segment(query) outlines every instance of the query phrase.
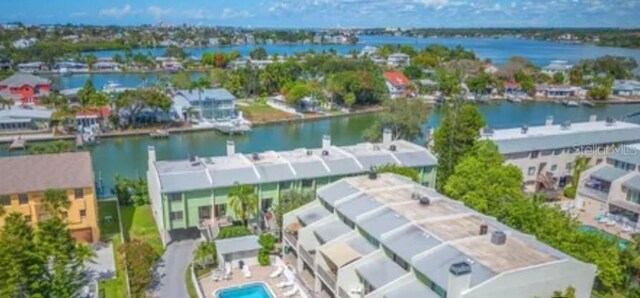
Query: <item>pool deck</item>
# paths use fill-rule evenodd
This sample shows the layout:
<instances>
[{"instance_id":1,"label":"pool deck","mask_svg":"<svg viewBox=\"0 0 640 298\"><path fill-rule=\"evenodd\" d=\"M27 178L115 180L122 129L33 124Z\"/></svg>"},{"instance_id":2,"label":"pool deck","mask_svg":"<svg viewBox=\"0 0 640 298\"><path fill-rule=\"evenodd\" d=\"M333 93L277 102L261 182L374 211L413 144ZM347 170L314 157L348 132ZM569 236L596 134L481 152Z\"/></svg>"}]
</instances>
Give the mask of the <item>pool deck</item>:
<instances>
[{"instance_id":1,"label":"pool deck","mask_svg":"<svg viewBox=\"0 0 640 298\"><path fill-rule=\"evenodd\" d=\"M236 287L245 284L264 282L269 285L276 297L284 297L283 294L292 288L288 287L284 290L277 287L276 285L281 282L286 281L286 279L283 274L276 278L270 278L271 273L277 269L273 266L260 267L262 266L251 266L250 270L252 274L252 278L245 278L240 269L236 268L232 269L231 279L220 281L213 281L210 275L200 278L199 281L204 293L207 298L215 298L214 293L221 289L232 287ZM298 293L292 297L301 297Z\"/></svg>"},{"instance_id":2,"label":"pool deck","mask_svg":"<svg viewBox=\"0 0 640 298\"><path fill-rule=\"evenodd\" d=\"M585 225L591 226L600 230L605 231L611 234L626 240L631 240L631 233L625 232L616 226L610 226L603 223L600 223L595 219L597 215L601 213L600 207L594 204L585 204L582 210L576 212L576 216L578 221Z\"/></svg>"}]
</instances>

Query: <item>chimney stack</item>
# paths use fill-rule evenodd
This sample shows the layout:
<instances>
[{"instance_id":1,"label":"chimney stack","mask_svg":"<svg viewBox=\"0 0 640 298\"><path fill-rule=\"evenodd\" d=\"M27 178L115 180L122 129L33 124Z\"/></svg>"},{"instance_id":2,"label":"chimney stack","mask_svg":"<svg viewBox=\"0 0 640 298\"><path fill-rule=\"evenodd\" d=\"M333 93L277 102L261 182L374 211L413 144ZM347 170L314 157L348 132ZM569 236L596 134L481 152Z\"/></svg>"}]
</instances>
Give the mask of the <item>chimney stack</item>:
<instances>
[{"instance_id":1,"label":"chimney stack","mask_svg":"<svg viewBox=\"0 0 640 298\"><path fill-rule=\"evenodd\" d=\"M323 135L322 140L322 149L327 149L331 147L331 136L329 135Z\"/></svg>"},{"instance_id":2,"label":"chimney stack","mask_svg":"<svg viewBox=\"0 0 640 298\"><path fill-rule=\"evenodd\" d=\"M597 120L597 115L590 115L589 120L589 122L596 122Z\"/></svg>"},{"instance_id":3,"label":"chimney stack","mask_svg":"<svg viewBox=\"0 0 640 298\"><path fill-rule=\"evenodd\" d=\"M391 129L387 128L386 127L383 131L383 144L387 144L391 142L393 138Z\"/></svg>"},{"instance_id":4,"label":"chimney stack","mask_svg":"<svg viewBox=\"0 0 640 298\"><path fill-rule=\"evenodd\" d=\"M553 116L547 116L545 123L545 126L549 126L553 125L553 120L554 120Z\"/></svg>"},{"instance_id":5,"label":"chimney stack","mask_svg":"<svg viewBox=\"0 0 640 298\"><path fill-rule=\"evenodd\" d=\"M447 298L461 298L464 291L468 290L470 286L471 278L471 266L469 263L462 261L464 262L455 263L450 266L449 273L447 289Z\"/></svg>"},{"instance_id":6,"label":"chimney stack","mask_svg":"<svg viewBox=\"0 0 640 298\"><path fill-rule=\"evenodd\" d=\"M231 156L235 155L235 142L232 140L227 140L226 145L227 156Z\"/></svg>"}]
</instances>

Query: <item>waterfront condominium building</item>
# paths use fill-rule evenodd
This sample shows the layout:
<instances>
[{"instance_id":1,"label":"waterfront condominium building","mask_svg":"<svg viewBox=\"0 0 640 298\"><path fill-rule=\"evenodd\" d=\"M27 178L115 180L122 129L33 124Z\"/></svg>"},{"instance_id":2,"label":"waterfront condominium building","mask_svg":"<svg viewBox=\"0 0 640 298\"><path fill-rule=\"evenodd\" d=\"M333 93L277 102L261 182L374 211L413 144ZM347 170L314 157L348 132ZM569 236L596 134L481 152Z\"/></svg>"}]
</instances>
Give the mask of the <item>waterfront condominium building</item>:
<instances>
[{"instance_id":1,"label":"waterfront condominium building","mask_svg":"<svg viewBox=\"0 0 640 298\"><path fill-rule=\"evenodd\" d=\"M630 144L640 142L640 125L624 122L617 122L611 118L598 122L595 116L591 116L588 122L554 124L552 116L547 118L545 125L495 130L484 128L481 133L481 138L491 140L497 144L500 153L504 155L507 163L517 166L521 170L526 191L533 192L556 192L570 182L575 161L578 156L585 156L589 161L590 166L600 164L604 159L607 151L624 144Z\"/></svg>"},{"instance_id":2,"label":"waterfront condominium building","mask_svg":"<svg viewBox=\"0 0 640 298\"><path fill-rule=\"evenodd\" d=\"M630 234L640 232L638 222L640 211L640 145L623 146L623 147L609 153L605 163L584 171L581 175L576 197L576 207L590 216L582 221L600 221L599 223L616 231ZM609 216L614 221L608 221L605 215Z\"/></svg>"},{"instance_id":3,"label":"waterfront condominium building","mask_svg":"<svg viewBox=\"0 0 640 298\"><path fill-rule=\"evenodd\" d=\"M0 180L0 203L7 214L14 212L22 213L27 221L34 225L50 216L44 207L43 200L44 192L49 189L62 189L66 191L70 204L64 215L73 237L80 241L87 242L99 241L100 236L97 218L97 205L94 184L94 175L91 158L89 152L7 157L0 158L0 172L3 176ZM0 216L0 225L4 224L4 220Z\"/></svg>"},{"instance_id":4,"label":"waterfront condominium building","mask_svg":"<svg viewBox=\"0 0 640 298\"><path fill-rule=\"evenodd\" d=\"M284 262L294 268L302 283L319 297L450 298L490 297L495 298L540 297L553 297L554 291L563 291L571 286L576 290L576 297L589 298L596 273L596 265L581 262L536 240L533 236L524 234L467 207L405 177L394 174L374 174L349 177L317 189L317 200L286 214L283 219Z\"/></svg>"},{"instance_id":5,"label":"waterfront condominium building","mask_svg":"<svg viewBox=\"0 0 640 298\"><path fill-rule=\"evenodd\" d=\"M363 143L351 146L332 146L330 136L323 136L321 148L308 149L304 148L288 151L277 152L273 151L245 154L236 152L234 143L230 140L227 144L227 155L214 157L193 157L188 160L166 161L156 161L155 151L153 147L149 148L148 178L150 195L155 218L165 244L171 241L172 231L180 233L186 229L199 228L205 237L212 237L220 226L228 225L234 218L233 210L227 206L229 201L229 191L237 184L254 186L259 200L258 213L253 220L253 224L266 229L275 228L274 217L269 215L271 207L277 204L282 193L289 190L309 191L314 192L317 188L345 177L365 173L372 168L392 164L418 169L420 183L431 186L435 184L436 158L425 148L403 140L392 140L389 131L385 131L382 143Z\"/></svg>"}]
</instances>

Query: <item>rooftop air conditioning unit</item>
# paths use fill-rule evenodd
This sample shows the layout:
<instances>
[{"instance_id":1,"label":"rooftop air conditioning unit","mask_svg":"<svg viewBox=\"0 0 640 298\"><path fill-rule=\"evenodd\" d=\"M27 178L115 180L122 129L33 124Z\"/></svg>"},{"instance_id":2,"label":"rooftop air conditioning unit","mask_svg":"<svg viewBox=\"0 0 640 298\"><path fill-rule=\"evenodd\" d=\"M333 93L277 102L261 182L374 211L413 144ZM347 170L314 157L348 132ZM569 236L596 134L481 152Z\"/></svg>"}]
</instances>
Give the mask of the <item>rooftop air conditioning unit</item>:
<instances>
[{"instance_id":1,"label":"rooftop air conditioning unit","mask_svg":"<svg viewBox=\"0 0 640 298\"><path fill-rule=\"evenodd\" d=\"M389 148L390 151L396 151L397 149L396 145L390 145Z\"/></svg>"},{"instance_id":2,"label":"rooftop air conditioning unit","mask_svg":"<svg viewBox=\"0 0 640 298\"><path fill-rule=\"evenodd\" d=\"M252 155L252 159L255 161L259 160L260 158L258 153L253 153Z\"/></svg>"},{"instance_id":3,"label":"rooftop air conditioning unit","mask_svg":"<svg viewBox=\"0 0 640 298\"><path fill-rule=\"evenodd\" d=\"M329 151L327 150L322 150L322 156L328 156L329 155Z\"/></svg>"},{"instance_id":4,"label":"rooftop air conditioning unit","mask_svg":"<svg viewBox=\"0 0 640 298\"><path fill-rule=\"evenodd\" d=\"M419 204L425 206L430 205L430 199L427 197L421 197L419 201Z\"/></svg>"}]
</instances>

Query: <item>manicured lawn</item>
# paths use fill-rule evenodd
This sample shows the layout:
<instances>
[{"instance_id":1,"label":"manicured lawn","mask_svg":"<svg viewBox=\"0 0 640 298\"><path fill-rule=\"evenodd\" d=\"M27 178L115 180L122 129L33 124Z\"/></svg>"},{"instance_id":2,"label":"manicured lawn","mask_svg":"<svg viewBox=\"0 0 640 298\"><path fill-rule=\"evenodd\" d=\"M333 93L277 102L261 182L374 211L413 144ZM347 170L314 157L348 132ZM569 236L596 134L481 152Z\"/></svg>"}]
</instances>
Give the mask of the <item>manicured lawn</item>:
<instances>
[{"instance_id":1,"label":"manicured lawn","mask_svg":"<svg viewBox=\"0 0 640 298\"><path fill-rule=\"evenodd\" d=\"M100 229L103 239L110 239L111 235L120 233L119 229L117 207L117 201L101 201L98 203L99 223ZM109 221L104 218L110 216L111 220Z\"/></svg>"},{"instance_id":2,"label":"manicured lawn","mask_svg":"<svg viewBox=\"0 0 640 298\"><path fill-rule=\"evenodd\" d=\"M245 117L250 121L256 123L265 122L286 120L295 119L295 115L278 110L271 107L265 104L254 104L250 105L238 105L237 107L243 112Z\"/></svg>"},{"instance_id":3,"label":"manicured lawn","mask_svg":"<svg viewBox=\"0 0 640 298\"><path fill-rule=\"evenodd\" d=\"M191 277L191 266L193 265L189 265L189 266L187 269L185 276L185 281L188 293L190 297L191 298L197 298L198 296L195 287L193 283L193 279Z\"/></svg>"},{"instance_id":4,"label":"manicured lawn","mask_svg":"<svg viewBox=\"0 0 640 298\"><path fill-rule=\"evenodd\" d=\"M117 234L112 236L111 240L113 244L114 251L114 255L116 260L116 278L99 282L100 297L105 298L118 298L127 296L125 273L122 260L120 254L118 253L118 249L121 245L120 235Z\"/></svg>"},{"instance_id":5,"label":"manicured lawn","mask_svg":"<svg viewBox=\"0 0 640 298\"><path fill-rule=\"evenodd\" d=\"M159 234L153 217L150 204L143 206L121 206L122 223L124 231L124 235L125 239L131 239L138 238L147 241L156 251L160 255L162 255L164 249L163 249Z\"/></svg>"}]
</instances>

